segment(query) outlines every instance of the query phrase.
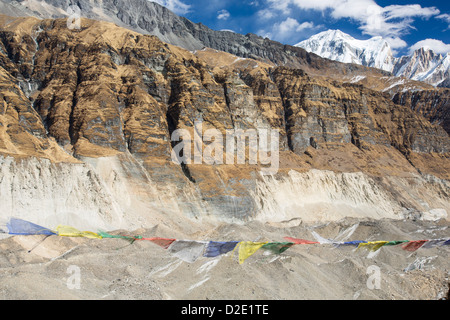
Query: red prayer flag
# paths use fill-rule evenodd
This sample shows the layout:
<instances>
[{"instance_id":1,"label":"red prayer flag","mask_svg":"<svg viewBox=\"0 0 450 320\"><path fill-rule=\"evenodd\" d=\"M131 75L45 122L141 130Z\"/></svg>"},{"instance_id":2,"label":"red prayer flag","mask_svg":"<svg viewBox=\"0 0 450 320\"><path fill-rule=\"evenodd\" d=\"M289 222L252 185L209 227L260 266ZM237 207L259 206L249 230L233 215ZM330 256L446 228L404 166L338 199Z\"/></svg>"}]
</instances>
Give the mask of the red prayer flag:
<instances>
[{"instance_id":1,"label":"red prayer flag","mask_svg":"<svg viewBox=\"0 0 450 320\"><path fill-rule=\"evenodd\" d=\"M283 238L291 242L292 242L297 245L300 244L316 244L320 242L311 241L303 239L299 239L290 237L285 237Z\"/></svg>"},{"instance_id":2,"label":"red prayer flag","mask_svg":"<svg viewBox=\"0 0 450 320\"><path fill-rule=\"evenodd\" d=\"M163 238L155 237L153 238L142 238L142 240L146 240L151 241L156 244L160 246L165 249L169 249L168 248L176 239Z\"/></svg>"},{"instance_id":3,"label":"red prayer flag","mask_svg":"<svg viewBox=\"0 0 450 320\"><path fill-rule=\"evenodd\" d=\"M425 244L428 240L417 240L415 241L410 241L401 247L404 249L404 250L412 252L417 250Z\"/></svg>"}]
</instances>

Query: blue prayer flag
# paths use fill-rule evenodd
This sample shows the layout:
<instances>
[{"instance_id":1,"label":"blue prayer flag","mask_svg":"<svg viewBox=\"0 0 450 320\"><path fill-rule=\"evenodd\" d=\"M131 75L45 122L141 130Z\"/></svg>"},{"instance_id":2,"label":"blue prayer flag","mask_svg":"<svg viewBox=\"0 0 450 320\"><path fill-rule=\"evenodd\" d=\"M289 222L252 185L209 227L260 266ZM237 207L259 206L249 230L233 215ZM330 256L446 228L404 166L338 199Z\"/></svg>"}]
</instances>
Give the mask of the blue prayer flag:
<instances>
[{"instance_id":1,"label":"blue prayer flag","mask_svg":"<svg viewBox=\"0 0 450 320\"><path fill-rule=\"evenodd\" d=\"M238 243L238 241L231 241L227 242L217 241L210 241L207 246L204 255L206 257L214 257L218 256L222 254L225 254L234 249Z\"/></svg>"},{"instance_id":2,"label":"blue prayer flag","mask_svg":"<svg viewBox=\"0 0 450 320\"><path fill-rule=\"evenodd\" d=\"M21 219L15 218L10 218L10 219L6 225L8 229L8 233L14 235L55 235L56 233L47 228L38 225Z\"/></svg>"}]
</instances>

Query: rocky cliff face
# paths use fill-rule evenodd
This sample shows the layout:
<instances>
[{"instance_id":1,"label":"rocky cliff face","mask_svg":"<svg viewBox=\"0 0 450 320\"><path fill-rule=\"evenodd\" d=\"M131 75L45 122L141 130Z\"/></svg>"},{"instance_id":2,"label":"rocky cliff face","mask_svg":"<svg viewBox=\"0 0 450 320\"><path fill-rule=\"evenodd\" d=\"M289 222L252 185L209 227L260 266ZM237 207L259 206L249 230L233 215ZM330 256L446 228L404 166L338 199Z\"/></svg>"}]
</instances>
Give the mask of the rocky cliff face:
<instances>
[{"instance_id":1,"label":"rocky cliff face","mask_svg":"<svg viewBox=\"0 0 450 320\"><path fill-rule=\"evenodd\" d=\"M394 103L404 105L420 113L425 117L430 120L431 123L439 124L450 134L450 89L441 89L439 90L431 90L409 91L399 92L394 95L393 99Z\"/></svg>"},{"instance_id":2,"label":"rocky cliff face","mask_svg":"<svg viewBox=\"0 0 450 320\"><path fill-rule=\"evenodd\" d=\"M449 209L448 192L450 138L445 130L405 106L393 103L387 96L359 85L342 83L313 76L302 70L268 65L249 59L233 58L236 63L223 63L230 54L206 51L194 53L161 42L157 37L140 34L109 23L83 19L80 31L67 29L66 20L11 19L3 17L3 28L0 32L0 146L2 161L0 185L3 197L22 199L19 207L2 201L1 210L5 215L27 215L45 194L56 188L59 192L44 206L53 209L36 211L37 218L55 221L61 216L75 217L79 211L85 211L77 223L93 224L101 221L109 226L126 227L166 221L168 217L180 229L184 223L181 217L235 221L262 219L282 220L296 215L306 219L318 218L315 212L320 211L324 220L345 212L355 216L371 214L378 217L401 217L413 213L422 218L438 211L443 218ZM206 136L213 128L225 136L227 130L255 130L261 128L279 131L279 170L268 179L259 173L266 165L250 163L249 154L246 163L207 164L203 162L180 165L172 161L173 133L180 128L194 135ZM335 185L330 192L324 187L317 193L304 190L313 185ZM320 194L340 199L341 207L334 207ZM280 192L289 195L306 195L297 199L282 197ZM27 168L34 168L31 174L14 175ZM70 175L77 175L76 187L68 180ZM227 149L224 155L236 160L236 155ZM383 199L389 204L382 208L375 199ZM82 203L73 207L76 198Z\"/></svg>"},{"instance_id":3,"label":"rocky cliff face","mask_svg":"<svg viewBox=\"0 0 450 320\"><path fill-rule=\"evenodd\" d=\"M43 1L27 0L12 1L8 0L0 0L3 14L18 16L33 16L41 18L59 18L69 16L69 6L79 7L81 16L103 21L108 21L137 32L156 36L162 41L195 52L210 48L230 53L239 57L255 59L268 64L304 69L310 75L320 75L340 81L344 79L362 84L370 88L383 92L389 92L392 96L404 90L429 90L434 87L421 81L409 80L392 76L393 64L396 65L395 75L414 78L416 74L423 72L423 62L418 70L416 62L421 61L427 61L426 55L420 54L420 50L412 57L404 57L397 63L390 53L384 42L377 40L369 42L371 46L379 46L370 50L363 49L367 43L353 39L352 50L356 50L353 58L340 60L344 62L355 62L359 59L365 61L354 64L342 63L335 61L335 57L325 55L330 60L309 52L300 47L286 45L251 34L243 35L231 32L211 30L201 23L197 24L175 14L156 3L145 0L136 0L131 2L122 0L114 1L107 0L99 1L78 0L74 1L62 0L47 0ZM436 71L433 75L427 74L433 83L448 77L441 65L434 64ZM439 84L446 88L447 79ZM348 46L348 39L344 40L343 46ZM385 71L378 69L381 67L390 70ZM441 123L446 120L438 119ZM380 51L386 54L381 56ZM399 73L400 66L403 71Z\"/></svg>"},{"instance_id":4,"label":"rocky cliff face","mask_svg":"<svg viewBox=\"0 0 450 320\"><path fill-rule=\"evenodd\" d=\"M104 0L100 1L84 0L47 0L43 1L29 0L0 0L1 12L13 16L34 16L40 18L59 18L69 16L69 6L79 7L82 17L111 22L140 33L157 36L161 41L196 52L205 48L211 48L230 53L239 57L255 59L269 64L303 69L311 75L320 75L340 81L345 80L354 83L358 83L381 92L387 92L393 96L398 92L416 90L430 90L434 88L423 81L415 81L408 78L428 81L433 84L448 88L448 58L432 61L431 53L425 50L419 50L411 56L394 59L384 41L373 39L367 43L363 41L351 40L351 58L342 62L358 62L354 64L336 62L336 56L324 56L333 60L322 58L320 52L310 53L300 47L286 45L251 34L243 35L225 31L215 31L202 24L197 24L175 14L159 4L145 0L135 0L131 2L122 0ZM346 35L341 49L348 49L349 42ZM439 119L438 123L443 123L446 119ZM368 43L372 50L367 50ZM430 71L424 73L425 68ZM401 77L394 77L393 74Z\"/></svg>"}]
</instances>

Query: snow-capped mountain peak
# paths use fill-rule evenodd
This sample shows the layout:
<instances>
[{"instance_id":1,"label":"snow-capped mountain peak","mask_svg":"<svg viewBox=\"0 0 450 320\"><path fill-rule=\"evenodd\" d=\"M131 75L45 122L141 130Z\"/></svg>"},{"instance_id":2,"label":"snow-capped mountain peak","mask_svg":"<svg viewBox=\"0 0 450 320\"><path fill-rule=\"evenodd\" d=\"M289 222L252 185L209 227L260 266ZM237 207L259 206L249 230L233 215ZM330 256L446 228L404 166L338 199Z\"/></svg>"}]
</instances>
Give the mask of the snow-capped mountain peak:
<instances>
[{"instance_id":1,"label":"snow-capped mountain peak","mask_svg":"<svg viewBox=\"0 0 450 320\"><path fill-rule=\"evenodd\" d=\"M352 63L380 69L391 72L396 76L403 77L414 80L423 81L436 86L449 86L450 82L450 74L449 70L450 60L449 52L445 55L437 54L428 48L422 48L418 49L408 56L403 56L399 58L394 57L390 45L386 40L379 36L364 40L359 40L339 30L328 30L317 34L295 45L320 56L328 59L346 63Z\"/></svg>"},{"instance_id":2,"label":"snow-capped mountain peak","mask_svg":"<svg viewBox=\"0 0 450 320\"><path fill-rule=\"evenodd\" d=\"M329 59L346 63L353 63L384 70L391 71L393 67L394 57L388 42L381 37L374 37L367 40L359 40L339 30L328 30L315 35L310 38L295 45L303 48L308 51Z\"/></svg>"},{"instance_id":3,"label":"snow-capped mountain peak","mask_svg":"<svg viewBox=\"0 0 450 320\"><path fill-rule=\"evenodd\" d=\"M439 85L447 79L448 83L449 74L450 54L443 55L434 53L431 49L425 48L419 48L410 55L399 58L393 70L394 75L400 75L413 80L423 81L435 85Z\"/></svg>"}]
</instances>

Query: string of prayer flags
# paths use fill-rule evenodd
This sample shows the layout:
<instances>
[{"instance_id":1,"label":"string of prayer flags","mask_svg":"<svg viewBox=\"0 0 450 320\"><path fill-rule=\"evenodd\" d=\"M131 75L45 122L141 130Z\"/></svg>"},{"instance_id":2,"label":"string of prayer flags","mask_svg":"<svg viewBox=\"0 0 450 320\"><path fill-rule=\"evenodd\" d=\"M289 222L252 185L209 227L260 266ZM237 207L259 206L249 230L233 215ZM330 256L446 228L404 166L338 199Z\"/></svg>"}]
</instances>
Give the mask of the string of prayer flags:
<instances>
[{"instance_id":1,"label":"string of prayer flags","mask_svg":"<svg viewBox=\"0 0 450 320\"><path fill-rule=\"evenodd\" d=\"M408 251L413 252L417 250L425 244L428 240L416 240L414 241L410 241L403 245L402 248L404 250Z\"/></svg>"},{"instance_id":2,"label":"string of prayer flags","mask_svg":"<svg viewBox=\"0 0 450 320\"><path fill-rule=\"evenodd\" d=\"M313 241L291 237L284 237L285 242L272 242L234 241L205 241L179 240L171 238L162 238L158 237L146 238L139 235L120 235L113 234L103 231L96 233L88 231L81 231L71 226L59 225L53 230L41 226L18 218L10 218L6 224L6 229L0 230L1 232L16 235L44 235L48 236L55 235L69 237L84 237L93 239L114 238L124 239L133 242L137 240L143 240L150 241L167 250L174 256L187 262L191 263L196 261L200 257L216 257L235 250L239 247L239 263L241 264L261 248L276 254L281 254L290 248L295 245L320 244L331 245L335 247L344 246L357 246L357 250L363 248L373 252L377 251L384 246L393 246L402 245L402 249L406 251L413 252L421 248L432 248L441 246L450 245L450 238L423 240L365 241L359 240L340 242L324 238L313 231L312 232L317 241Z\"/></svg>"},{"instance_id":3,"label":"string of prayer flags","mask_svg":"<svg viewBox=\"0 0 450 320\"><path fill-rule=\"evenodd\" d=\"M202 241L180 240L176 240L170 245L168 249L173 256L175 256L184 261L191 263L195 262L198 258L202 256L206 247L208 243L207 241Z\"/></svg>"},{"instance_id":4,"label":"string of prayer flags","mask_svg":"<svg viewBox=\"0 0 450 320\"><path fill-rule=\"evenodd\" d=\"M96 233L88 231L82 231L70 226L60 225L56 228L57 233L59 236L74 237L84 237L94 239L102 239L102 236Z\"/></svg>"},{"instance_id":5,"label":"string of prayer flags","mask_svg":"<svg viewBox=\"0 0 450 320\"><path fill-rule=\"evenodd\" d=\"M225 254L235 249L235 248L238 243L238 241L226 241L228 242L220 241L210 241L207 246L205 250L204 256L207 257L216 257L220 255Z\"/></svg>"},{"instance_id":6,"label":"string of prayer flags","mask_svg":"<svg viewBox=\"0 0 450 320\"><path fill-rule=\"evenodd\" d=\"M383 246L389 242L387 241L374 241L370 242L360 243L357 248L357 249L364 248L370 251L375 252L381 248Z\"/></svg>"},{"instance_id":7,"label":"string of prayer flags","mask_svg":"<svg viewBox=\"0 0 450 320\"><path fill-rule=\"evenodd\" d=\"M246 259L247 259L257 251L263 246L269 242L258 242L246 241L242 241L238 243L239 249L239 263L242 264L244 263Z\"/></svg>"}]
</instances>

